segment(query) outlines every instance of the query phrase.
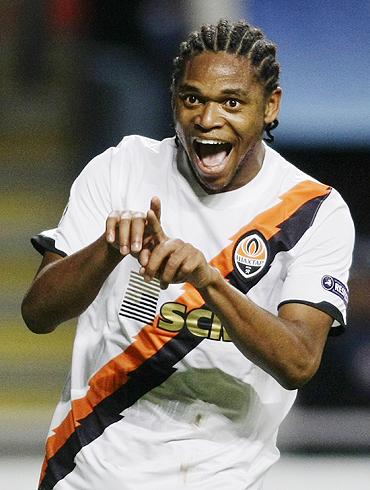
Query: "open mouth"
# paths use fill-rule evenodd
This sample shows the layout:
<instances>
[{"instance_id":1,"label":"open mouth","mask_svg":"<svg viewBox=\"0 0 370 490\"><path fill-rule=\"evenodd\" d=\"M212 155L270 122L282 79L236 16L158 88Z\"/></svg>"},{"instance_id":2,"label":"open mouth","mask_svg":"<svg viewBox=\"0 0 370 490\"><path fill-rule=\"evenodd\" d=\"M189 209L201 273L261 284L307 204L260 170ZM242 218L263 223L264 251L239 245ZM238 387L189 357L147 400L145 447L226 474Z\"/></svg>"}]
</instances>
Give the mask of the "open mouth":
<instances>
[{"instance_id":1,"label":"open mouth","mask_svg":"<svg viewBox=\"0 0 370 490\"><path fill-rule=\"evenodd\" d=\"M196 138L193 141L193 147L199 159L204 167L211 168L217 167L223 164L230 153L232 149L232 144L228 142L216 140L208 140Z\"/></svg>"}]
</instances>

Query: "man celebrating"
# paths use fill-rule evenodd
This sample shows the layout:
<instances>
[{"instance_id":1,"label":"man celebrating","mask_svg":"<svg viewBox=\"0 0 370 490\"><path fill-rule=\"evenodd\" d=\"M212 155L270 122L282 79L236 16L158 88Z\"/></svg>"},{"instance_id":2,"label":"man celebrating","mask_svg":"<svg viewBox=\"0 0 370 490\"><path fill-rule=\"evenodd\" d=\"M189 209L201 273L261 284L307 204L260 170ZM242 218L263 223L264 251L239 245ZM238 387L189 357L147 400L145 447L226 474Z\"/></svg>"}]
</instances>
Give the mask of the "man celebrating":
<instances>
[{"instance_id":1,"label":"man celebrating","mask_svg":"<svg viewBox=\"0 0 370 490\"><path fill-rule=\"evenodd\" d=\"M353 247L353 225L347 206L337 192L300 171L262 141L264 130L271 141L280 106L279 67L275 57L276 47L257 29L242 21L234 24L221 20L217 26L204 25L184 42L174 63L172 102L177 137L158 141L131 135L90 162L72 186L69 203L58 227L33 238L33 244L43 255L42 265L21 307L26 324L36 333L48 333L65 320L79 315L70 376L52 421L39 488L64 490L215 489L226 490L261 489L267 469L279 458L276 446L277 429L296 398L296 389L309 380L317 370L328 334L342 331L348 297L346 285Z\"/></svg>"}]
</instances>

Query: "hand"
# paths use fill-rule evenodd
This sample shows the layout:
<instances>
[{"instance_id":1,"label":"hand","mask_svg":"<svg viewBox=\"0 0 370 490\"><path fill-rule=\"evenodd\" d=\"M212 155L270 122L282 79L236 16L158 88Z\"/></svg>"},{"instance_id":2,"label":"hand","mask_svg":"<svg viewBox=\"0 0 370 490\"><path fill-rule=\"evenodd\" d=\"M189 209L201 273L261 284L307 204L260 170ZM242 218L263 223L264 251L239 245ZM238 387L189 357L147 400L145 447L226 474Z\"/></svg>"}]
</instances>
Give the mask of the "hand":
<instances>
[{"instance_id":1,"label":"hand","mask_svg":"<svg viewBox=\"0 0 370 490\"><path fill-rule=\"evenodd\" d=\"M107 217L105 236L107 243L119 250L122 256L130 254L139 259L140 265L146 265L148 261L151 251L154 247L163 237L155 232L148 221L145 213L135 211L125 210L123 211L114 211ZM160 223L161 209L161 204L158 197L152 197L150 205L150 212L153 213L159 226L161 233L163 233Z\"/></svg>"},{"instance_id":2,"label":"hand","mask_svg":"<svg viewBox=\"0 0 370 490\"><path fill-rule=\"evenodd\" d=\"M148 256L147 260L142 265L140 272L146 281L150 281L155 277L159 279L161 284L161 289L166 289L170 283L179 283L188 282L198 289L201 289L208 286L218 272L207 263L203 253L190 244L186 243L179 239L171 239L166 236L154 211L150 210L147 214L147 221L155 237L157 237L157 243Z\"/></svg>"}]
</instances>

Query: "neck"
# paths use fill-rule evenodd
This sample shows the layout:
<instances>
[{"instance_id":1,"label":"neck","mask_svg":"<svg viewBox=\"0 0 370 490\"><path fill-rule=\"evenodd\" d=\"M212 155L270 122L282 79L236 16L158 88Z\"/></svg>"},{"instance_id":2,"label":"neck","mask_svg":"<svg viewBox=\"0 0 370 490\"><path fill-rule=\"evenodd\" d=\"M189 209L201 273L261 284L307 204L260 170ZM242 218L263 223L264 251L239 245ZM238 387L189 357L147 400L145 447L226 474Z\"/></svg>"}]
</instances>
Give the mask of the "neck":
<instances>
[{"instance_id":1,"label":"neck","mask_svg":"<svg viewBox=\"0 0 370 490\"><path fill-rule=\"evenodd\" d=\"M243 186L253 180L260 170L263 164L265 153L265 147L260 139L251 146L240 163L233 178L229 184L222 191L227 191L234 190Z\"/></svg>"}]
</instances>

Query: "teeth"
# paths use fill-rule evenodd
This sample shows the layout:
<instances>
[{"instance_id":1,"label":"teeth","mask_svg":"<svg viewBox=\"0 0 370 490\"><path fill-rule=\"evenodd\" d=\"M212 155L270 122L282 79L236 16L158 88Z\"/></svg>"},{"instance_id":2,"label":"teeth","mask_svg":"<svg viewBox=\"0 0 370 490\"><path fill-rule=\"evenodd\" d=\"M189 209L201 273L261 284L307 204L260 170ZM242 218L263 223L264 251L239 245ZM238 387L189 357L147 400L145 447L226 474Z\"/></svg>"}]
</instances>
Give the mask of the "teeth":
<instances>
[{"instance_id":1,"label":"teeth","mask_svg":"<svg viewBox=\"0 0 370 490\"><path fill-rule=\"evenodd\" d=\"M225 141L209 140L205 140L197 138L195 138L195 141L198 143L202 144L217 145L223 145L228 143Z\"/></svg>"}]
</instances>

